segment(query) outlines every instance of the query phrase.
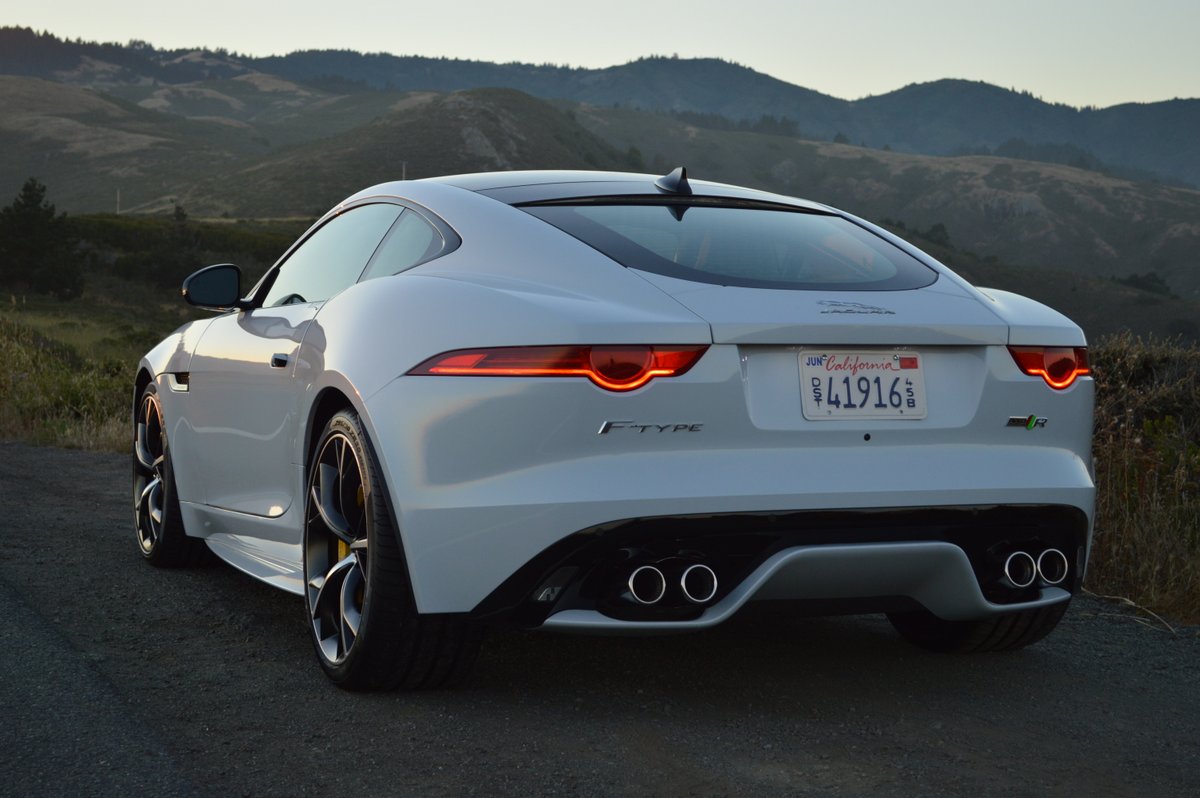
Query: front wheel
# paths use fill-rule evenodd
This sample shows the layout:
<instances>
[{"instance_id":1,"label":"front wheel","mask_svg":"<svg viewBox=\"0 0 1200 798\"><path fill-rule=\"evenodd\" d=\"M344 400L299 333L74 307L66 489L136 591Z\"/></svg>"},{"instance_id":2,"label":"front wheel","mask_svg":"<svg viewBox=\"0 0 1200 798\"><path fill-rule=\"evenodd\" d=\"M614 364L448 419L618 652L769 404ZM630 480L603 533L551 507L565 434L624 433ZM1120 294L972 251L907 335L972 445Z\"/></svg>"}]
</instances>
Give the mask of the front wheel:
<instances>
[{"instance_id":1,"label":"front wheel","mask_svg":"<svg viewBox=\"0 0 1200 798\"><path fill-rule=\"evenodd\" d=\"M1069 607L1069 600L1055 604L972 621L949 621L941 619L925 610L887 615L889 620L900 635L914 645L933 651L963 653L1015 650L1037 642L1053 631Z\"/></svg>"},{"instance_id":2,"label":"front wheel","mask_svg":"<svg viewBox=\"0 0 1200 798\"><path fill-rule=\"evenodd\" d=\"M156 386L151 381L142 391L135 411L133 435L133 488L132 493L136 539L143 558L152 565L163 567L183 567L201 564L209 559L209 552L203 540L188 537L185 532L178 499L162 409Z\"/></svg>"},{"instance_id":3,"label":"front wheel","mask_svg":"<svg viewBox=\"0 0 1200 798\"><path fill-rule=\"evenodd\" d=\"M421 616L416 613L402 551L392 523L381 480L358 417L345 410L327 422L308 473L303 548L306 608L318 659L327 676L340 687L353 690L438 687L460 679L474 662L481 636L478 625L456 616Z\"/></svg>"}]
</instances>

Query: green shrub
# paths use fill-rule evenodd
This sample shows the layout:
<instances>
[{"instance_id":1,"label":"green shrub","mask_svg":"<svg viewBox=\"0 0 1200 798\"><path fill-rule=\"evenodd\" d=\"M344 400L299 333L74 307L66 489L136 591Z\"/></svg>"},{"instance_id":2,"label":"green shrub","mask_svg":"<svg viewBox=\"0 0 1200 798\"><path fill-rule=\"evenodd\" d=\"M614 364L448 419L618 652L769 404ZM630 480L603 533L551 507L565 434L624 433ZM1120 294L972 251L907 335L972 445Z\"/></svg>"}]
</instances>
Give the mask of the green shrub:
<instances>
[{"instance_id":1,"label":"green shrub","mask_svg":"<svg viewBox=\"0 0 1200 798\"><path fill-rule=\"evenodd\" d=\"M74 446L80 448L125 451L128 447L127 417L129 413L133 366L110 360L98 363L82 360L70 348L50 341L12 320L0 316L0 437L22 439L37 443Z\"/></svg>"},{"instance_id":2,"label":"green shrub","mask_svg":"<svg viewBox=\"0 0 1200 798\"><path fill-rule=\"evenodd\" d=\"M1126 335L1105 340L1091 352L1097 387L1096 428L1093 451L1097 462L1097 518L1087 583L1094 592L1125 597L1142 606L1190 622L1200 621L1200 349L1152 340L1146 341Z\"/></svg>"}]
</instances>

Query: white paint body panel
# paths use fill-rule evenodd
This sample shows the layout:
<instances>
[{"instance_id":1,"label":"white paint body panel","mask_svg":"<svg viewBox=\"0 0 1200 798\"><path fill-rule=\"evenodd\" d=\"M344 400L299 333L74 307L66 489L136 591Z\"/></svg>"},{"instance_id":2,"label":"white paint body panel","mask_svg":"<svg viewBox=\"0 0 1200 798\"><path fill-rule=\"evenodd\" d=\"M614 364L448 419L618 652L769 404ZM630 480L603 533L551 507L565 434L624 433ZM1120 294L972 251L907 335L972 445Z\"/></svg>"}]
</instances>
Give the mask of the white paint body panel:
<instances>
[{"instance_id":1,"label":"white paint body panel","mask_svg":"<svg viewBox=\"0 0 1200 798\"><path fill-rule=\"evenodd\" d=\"M202 462L226 466L206 469L203 478L204 493L201 499L206 505L252 515L278 517L290 507L296 495L292 477L296 460L295 439L305 386L294 377L296 359L305 333L320 306L305 304L221 315L209 324L191 358L187 426L177 432L177 447L194 453ZM286 365L273 367L271 359L280 356Z\"/></svg>"},{"instance_id":2,"label":"white paint body panel","mask_svg":"<svg viewBox=\"0 0 1200 798\"><path fill-rule=\"evenodd\" d=\"M190 390L162 395L187 533L208 539L215 552L253 577L298 592L307 445L321 431L308 428L313 407L324 391L336 390L361 417L375 451L400 531L419 612L468 613L530 559L578 530L629 518L743 512L1025 504L1070 505L1092 518L1094 497L1090 451L1093 386L1089 377L1061 392L1019 372L1004 345L1082 346L1083 334L1063 316L1017 295L973 289L942 265L921 256L941 276L928 288L889 292L823 292L733 288L691 283L627 269L555 228L514 207L443 181L417 181L376 186L347 201L394 197L417 203L444 219L463 240L455 251L410 271L354 285L323 303L237 312L183 327L144 358L142 368L164 385L168 374L191 371ZM584 380L405 376L409 370L437 353L469 347L615 343L712 344L689 373L623 394L607 392ZM920 420L805 421L800 410L798 354L806 344L920 351L925 369L928 416ZM796 552L771 563L691 626L715 623L762 589L774 598L807 571L834 554ZM991 613L976 590L939 590L936 602L945 618ZM596 433L611 420L698 425L698 431L675 434ZM635 630L637 623L562 617L550 626ZM1006 427L1007 418L1029 414L1052 420L1036 431ZM879 552L861 551L865 573L879 567ZM287 368L272 369L269 360L276 353L288 356ZM951 555L936 546L932 562Z\"/></svg>"},{"instance_id":3,"label":"white paint body panel","mask_svg":"<svg viewBox=\"0 0 1200 798\"><path fill-rule=\"evenodd\" d=\"M998 315L982 310L979 301L947 281L924 289L888 292L776 291L728 286L703 286L672 278L639 272L644 278L665 291L711 324L713 340L718 343L877 345L894 341L908 345L1007 344L1008 326Z\"/></svg>"},{"instance_id":4,"label":"white paint body panel","mask_svg":"<svg viewBox=\"0 0 1200 798\"><path fill-rule=\"evenodd\" d=\"M615 396L585 383L534 384L516 379L401 378L367 402L377 444L389 453L382 464L392 491L419 607L427 611L467 612L520 565L570 531L622 519L678 514L1063 502L1091 512L1090 416L1070 417L1071 407L1091 400L1092 384L1080 381L1070 396L1048 396L1039 404L1015 404L1029 384L1002 348L992 356L1004 380L984 398L981 390L967 391L961 403L937 393L939 355L930 354L930 415L923 421L806 422L799 410L797 362L787 358L794 381L787 388L763 397L744 379L737 347L713 347L698 366L682 378L654 383L632 395ZM597 435L602 422L616 418L703 423L702 432L649 437L640 433ZM1026 431L1004 427L1011 406L1032 406L1031 412L1063 420L1032 445ZM980 389L989 372L988 357L958 356L972 362ZM707 400L703 405L691 399L701 387ZM752 364L772 352L746 354ZM418 426L408 422L413 416L427 419Z\"/></svg>"}]
</instances>

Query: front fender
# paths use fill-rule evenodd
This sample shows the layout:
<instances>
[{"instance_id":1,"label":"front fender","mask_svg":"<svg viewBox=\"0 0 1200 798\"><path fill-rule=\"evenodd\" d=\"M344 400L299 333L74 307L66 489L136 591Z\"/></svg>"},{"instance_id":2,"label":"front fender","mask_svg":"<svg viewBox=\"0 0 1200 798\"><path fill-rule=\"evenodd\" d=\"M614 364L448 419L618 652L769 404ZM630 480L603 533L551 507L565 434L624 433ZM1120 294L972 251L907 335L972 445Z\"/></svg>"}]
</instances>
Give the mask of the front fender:
<instances>
[{"instance_id":1,"label":"front fender","mask_svg":"<svg viewBox=\"0 0 1200 798\"><path fill-rule=\"evenodd\" d=\"M192 355L201 338L213 319L207 318L184 324L161 341L140 360L139 368L145 370L155 379L165 373L184 373L189 371Z\"/></svg>"}]
</instances>

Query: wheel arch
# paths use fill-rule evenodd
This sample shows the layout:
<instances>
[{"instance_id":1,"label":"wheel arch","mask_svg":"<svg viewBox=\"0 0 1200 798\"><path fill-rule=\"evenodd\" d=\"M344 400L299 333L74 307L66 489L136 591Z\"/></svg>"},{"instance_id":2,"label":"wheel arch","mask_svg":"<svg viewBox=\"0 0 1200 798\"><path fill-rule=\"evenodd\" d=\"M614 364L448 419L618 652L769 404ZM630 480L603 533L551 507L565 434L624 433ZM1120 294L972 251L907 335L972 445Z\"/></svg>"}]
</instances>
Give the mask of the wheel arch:
<instances>
[{"instance_id":1,"label":"wheel arch","mask_svg":"<svg viewBox=\"0 0 1200 798\"><path fill-rule=\"evenodd\" d=\"M142 393L147 385L153 380L153 376L145 365L141 365L139 369L134 381L130 407L130 417L131 421L136 417L137 405Z\"/></svg>"},{"instance_id":2,"label":"wheel arch","mask_svg":"<svg viewBox=\"0 0 1200 798\"><path fill-rule=\"evenodd\" d=\"M322 432L330 419L340 411L351 410L362 415L346 393L337 387L330 386L321 390L315 398L309 410L305 436L303 441L302 464L306 474L313 457Z\"/></svg>"},{"instance_id":3,"label":"wheel arch","mask_svg":"<svg viewBox=\"0 0 1200 798\"><path fill-rule=\"evenodd\" d=\"M394 504L378 446L373 438L374 430L362 408L357 405L341 386L329 385L319 391L310 407L304 436L302 467L305 481L307 485L308 472L326 425L337 413L348 410L356 414L365 435L364 445L373 459L377 478L381 482L383 503L387 509L395 536L403 566L407 575L406 584L409 601L416 607L415 596L413 592L412 573L405 548L398 510Z\"/></svg>"}]
</instances>

